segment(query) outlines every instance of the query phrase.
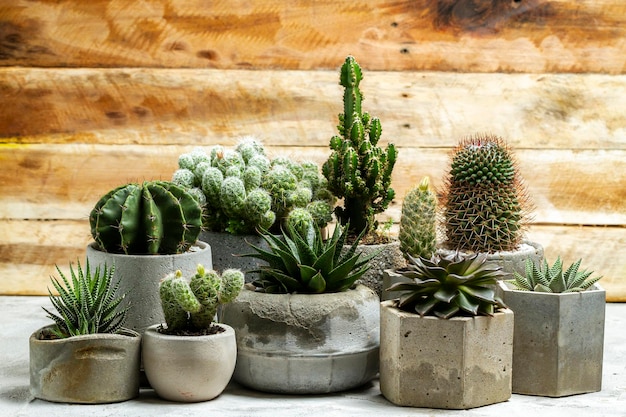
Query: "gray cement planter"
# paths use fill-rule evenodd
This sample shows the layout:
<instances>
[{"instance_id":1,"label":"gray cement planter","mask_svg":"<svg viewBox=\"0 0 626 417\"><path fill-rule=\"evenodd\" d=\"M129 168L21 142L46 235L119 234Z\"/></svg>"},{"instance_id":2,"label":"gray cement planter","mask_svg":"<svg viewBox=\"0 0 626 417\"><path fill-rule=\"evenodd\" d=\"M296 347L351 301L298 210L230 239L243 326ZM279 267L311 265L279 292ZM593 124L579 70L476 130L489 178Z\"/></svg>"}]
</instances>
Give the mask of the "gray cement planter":
<instances>
[{"instance_id":1,"label":"gray cement planter","mask_svg":"<svg viewBox=\"0 0 626 417\"><path fill-rule=\"evenodd\" d=\"M558 294L512 290L507 283L500 282L503 300L515 314L515 326L513 366L513 393L557 397L597 391L601 391L604 339L605 309L605 291L597 284L589 290L578 293L564 293Z\"/></svg>"},{"instance_id":2,"label":"gray cement planter","mask_svg":"<svg viewBox=\"0 0 626 417\"><path fill-rule=\"evenodd\" d=\"M40 338L41 333L49 333L51 325L35 331L29 338L30 362L30 389L33 396L40 399L56 402L94 404L119 402L128 400L138 396L139 392L141 336L136 332L127 329L120 334L100 334L76 336L64 339L45 340Z\"/></svg>"},{"instance_id":3,"label":"gray cement planter","mask_svg":"<svg viewBox=\"0 0 626 417\"><path fill-rule=\"evenodd\" d=\"M421 317L395 308L393 301L383 301L381 306L380 387L383 395L394 404L404 406L450 409L466 409L506 401L511 397L513 342L513 312L506 309L492 316L458 317L446 320L430 316Z\"/></svg>"},{"instance_id":4,"label":"gray cement planter","mask_svg":"<svg viewBox=\"0 0 626 417\"><path fill-rule=\"evenodd\" d=\"M220 395L229 383L234 371L237 354L235 332L230 326L219 324L225 331L217 334L202 336L181 336L161 334L157 329L160 325L151 326L144 332L142 347L142 357L147 378L157 394L162 398L173 401L184 402L197 402L210 400Z\"/></svg>"},{"instance_id":5,"label":"gray cement planter","mask_svg":"<svg viewBox=\"0 0 626 417\"><path fill-rule=\"evenodd\" d=\"M400 244L397 240L389 243L376 245L359 245L357 249L365 256L382 249L381 253L369 262L370 268L357 282L371 288L381 300L383 296L383 271L397 269L405 266L406 262L400 248Z\"/></svg>"},{"instance_id":6,"label":"gray cement planter","mask_svg":"<svg viewBox=\"0 0 626 417\"><path fill-rule=\"evenodd\" d=\"M95 242L87 246L87 258L92 268L104 264L108 266L115 265L114 281L119 280L120 284L119 293L127 293L126 298L132 306L128 314L125 326L142 333L150 326L164 321L159 295L159 281L168 274L180 269L185 276L194 274L198 264L203 264L207 269L212 268L211 248L206 242L198 241L190 250L182 254L166 255L132 255L108 253L100 250Z\"/></svg>"},{"instance_id":7,"label":"gray cement planter","mask_svg":"<svg viewBox=\"0 0 626 417\"><path fill-rule=\"evenodd\" d=\"M354 289L339 293L319 294L266 294L244 289L236 300L222 307L222 321L232 326L237 334L238 355L234 379L243 385L260 391L296 394L310 394L335 392L357 387L373 379L378 371L379 339L379 300L374 291L360 284Z\"/></svg>"},{"instance_id":8,"label":"gray cement planter","mask_svg":"<svg viewBox=\"0 0 626 417\"><path fill-rule=\"evenodd\" d=\"M389 287L397 283L404 282L411 282L411 280L405 277L399 273L394 270L388 269L383 272L382 293L381 300L385 301L395 299L399 297L402 291L386 291Z\"/></svg>"}]
</instances>

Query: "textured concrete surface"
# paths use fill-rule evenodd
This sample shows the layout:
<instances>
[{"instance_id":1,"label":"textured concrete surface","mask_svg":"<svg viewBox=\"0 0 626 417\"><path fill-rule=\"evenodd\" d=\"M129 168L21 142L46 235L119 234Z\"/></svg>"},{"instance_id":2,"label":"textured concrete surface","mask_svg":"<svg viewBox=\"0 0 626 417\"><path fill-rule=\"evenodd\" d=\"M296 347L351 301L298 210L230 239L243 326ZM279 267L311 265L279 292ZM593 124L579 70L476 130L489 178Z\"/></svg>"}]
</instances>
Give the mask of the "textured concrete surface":
<instances>
[{"instance_id":1,"label":"textured concrete surface","mask_svg":"<svg viewBox=\"0 0 626 417\"><path fill-rule=\"evenodd\" d=\"M33 399L29 392L28 338L33 331L49 322L40 306L50 306L45 297L0 297L0 316L2 320L2 342L0 346L0 416L48 416L52 417L89 416L93 417L116 416L241 416L270 417L319 415L324 416L379 416L392 417L399 416L528 417L558 416L565 417L626 417L626 304L607 304L606 317L605 348L602 392L559 398L549 398L518 395L514 394L509 401L465 411L420 409L396 407L382 397L377 380L361 388L337 394L309 396L293 396L268 394L251 391L231 383L222 395L211 401L193 404L174 403L159 399L152 390L143 390L137 399L117 404L99 405L75 405L57 404Z\"/></svg>"}]
</instances>

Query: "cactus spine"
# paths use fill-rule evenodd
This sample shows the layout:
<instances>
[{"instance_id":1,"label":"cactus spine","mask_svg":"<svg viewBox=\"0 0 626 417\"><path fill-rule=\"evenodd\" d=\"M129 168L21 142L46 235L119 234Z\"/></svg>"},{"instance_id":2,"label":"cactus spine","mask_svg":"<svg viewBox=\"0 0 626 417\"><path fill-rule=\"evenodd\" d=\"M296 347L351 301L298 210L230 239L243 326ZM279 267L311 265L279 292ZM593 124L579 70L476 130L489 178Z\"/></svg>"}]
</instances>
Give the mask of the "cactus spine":
<instances>
[{"instance_id":1,"label":"cactus spine","mask_svg":"<svg viewBox=\"0 0 626 417\"><path fill-rule=\"evenodd\" d=\"M227 303L236 298L244 284L244 274L238 269L226 269L221 276L215 271L211 270L207 271L202 265L198 265L196 274L188 281L183 276L180 270L170 274L161 281L159 289L162 307L167 325L166 333L189 332L202 332L210 328L216 314L219 305Z\"/></svg>"},{"instance_id":2,"label":"cactus spine","mask_svg":"<svg viewBox=\"0 0 626 417\"><path fill-rule=\"evenodd\" d=\"M410 190L405 197L403 201L400 221L399 234L400 248L406 258L409 256L416 258L421 257L429 259L431 258L436 249L436 220L437 200L436 195L429 189L430 182L429 177L424 177L418 186Z\"/></svg>"},{"instance_id":3,"label":"cactus spine","mask_svg":"<svg viewBox=\"0 0 626 417\"><path fill-rule=\"evenodd\" d=\"M361 68L352 56L348 56L340 70L340 83L344 88L344 113L339 115L338 136L333 136L330 141L331 155L321 169L328 182L328 189L338 197L344 199L344 206L335 208L335 213L342 224L349 224L351 231L357 234L364 230L368 232L375 230L377 226L375 215L384 211L395 196L394 190L390 187L392 171L397 158L396 147L391 142L384 150L377 146L382 130L380 120L362 112L362 96L359 86L362 79Z\"/></svg>"},{"instance_id":4,"label":"cactus spine","mask_svg":"<svg viewBox=\"0 0 626 417\"><path fill-rule=\"evenodd\" d=\"M502 139L493 135L480 135L462 140L452 153L450 170L445 182L443 193L443 213L446 236L446 244L449 248L466 251L490 253L515 250L522 241L524 229L528 221L529 203L527 192L517 171L516 163L510 150Z\"/></svg>"},{"instance_id":5,"label":"cactus spine","mask_svg":"<svg viewBox=\"0 0 626 417\"><path fill-rule=\"evenodd\" d=\"M90 215L91 234L100 247L108 252L131 254L172 254L186 252L196 241L202 227L202 210L197 200L183 188L173 183L162 181L149 181L140 185L132 183L121 186L110 191L97 202Z\"/></svg>"}]
</instances>

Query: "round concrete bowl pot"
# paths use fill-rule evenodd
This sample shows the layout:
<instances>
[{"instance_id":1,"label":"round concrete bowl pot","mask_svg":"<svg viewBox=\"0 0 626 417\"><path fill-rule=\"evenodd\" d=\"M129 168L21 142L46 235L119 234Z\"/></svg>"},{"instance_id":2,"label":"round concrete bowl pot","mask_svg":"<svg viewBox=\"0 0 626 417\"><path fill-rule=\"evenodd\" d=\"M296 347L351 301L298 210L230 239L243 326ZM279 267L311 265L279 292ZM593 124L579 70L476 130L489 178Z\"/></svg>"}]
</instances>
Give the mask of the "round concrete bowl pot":
<instances>
[{"instance_id":1,"label":"round concrete bowl pot","mask_svg":"<svg viewBox=\"0 0 626 417\"><path fill-rule=\"evenodd\" d=\"M197 402L210 400L220 395L228 384L233 374L237 357L237 348L234 330L229 325L216 324L223 328L224 332L202 336L183 336L162 334L158 331L159 325L150 326L143 335L142 352L144 367L147 379L159 397L167 400L181 402Z\"/></svg>"},{"instance_id":2,"label":"round concrete bowl pot","mask_svg":"<svg viewBox=\"0 0 626 417\"><path fill-rule=\"evenodd\" d=\"M137 332L127 329L117 334L100 334L84 335L61 339L41 339L41 335L50 335L52 326L46 326L33 333L29 339L30 363L30 390L34 397L53 402L95 404L120 402L134 398L139 395L141 335Z\"/></svg>"},{"instance_id":3,"label":"round concrete bowl pot","mask_svg":"<svg viewBox=\"0 0 626 417\"><path fill-rule=\"evenodd\" d=\"M600 391L602 383L605 312L605 292L600 285L596 284L585 291L566 293L550 293L514 290L510 284L500 281L499 285L504 303L515 313L512 393L541 396L558 397Z\"/></svg>"},{"instance_id":4,"label":"round concrete bowl pot","mask_svg":"<svg viewBox=\"0 0 626 417\"><path fill-rule=\"evenodd\" d=\"M378 371L379 337L379 299L371 289L359 284L353 289L344 292L323 294L267 294L244 289L234 301L222 307L222 321L231 325L237 334L238 355L234 378L240 384L260 391L291 394L316 394L342 391L362 385L374 378Z\"/></svg>"},{"instance_id":5,"label":"round concrete bowl pot","mask_svg":"<svg viewBox=\"0 0 626 417\"><path fill-rule=\"evenodd\" d=\"M212 261L211 248L206 242L198 241L189 251L180 254L164 255L131 255L110 253L100 250L95 242L87 246L87 259L93 269L99 265L115 266L113 281L120 281L119 294L125 293L131 306L124 326L143 333L147 327L164 322L164 318L159 297L159 281L168 274L180 269L185 276L192 275L196 272L197 265L202 264L208 269L212 268Z\"/></svg>"},{"instance_id":6,"label":"round concrete bowl pot","mask_svg":"<svg viewBox=\"0 0 626 417\"><path fill-rule=\"evenodd\" d=\"M505 308L493 316L459 317L441 319L434 316L420 316L396 308L393 300L381 302L380 390L386 399L399 406L450 409L467 409L507 401L511 396L513 341L513 312Z\"/></svg>"}]
</instances>

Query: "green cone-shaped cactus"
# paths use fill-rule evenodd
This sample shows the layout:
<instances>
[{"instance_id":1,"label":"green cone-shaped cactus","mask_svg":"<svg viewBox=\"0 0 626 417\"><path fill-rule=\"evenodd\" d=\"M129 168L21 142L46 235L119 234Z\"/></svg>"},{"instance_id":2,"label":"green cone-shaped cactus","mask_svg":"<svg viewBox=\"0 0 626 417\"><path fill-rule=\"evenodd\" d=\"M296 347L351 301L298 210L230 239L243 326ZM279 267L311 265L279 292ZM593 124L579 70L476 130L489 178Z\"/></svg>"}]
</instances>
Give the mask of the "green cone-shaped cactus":
<instances>
[{"instance_id":1,"label":"green cone-shaped cactus","mask_svg":"<svg viewBox=\"0 0 626 417\"><path fill-rule=\"evenodd\" d=\"M160 284L160 298L167 326L166 333L191 332L200 332L209 329L214 319L219 305L234 300L244 286L244 274L238 269L228 269L223 272L221 277L216 271L211 270L207 271L202 265L198 265L196 274L188 281L183 276L180 270L165 277Z\"/></svg>"},{"instance_id":2,"label":"green cone-shaped cactus","mask_svg":"<svg viewBox=\"0 0 626 417\"><path fill-rule=\"evenodd\" d=\"M400 249L408 260L408 256L416 257L422 257L430 259L436 250L436 220L437 200L436 195L429 189L429 177L424 177L418 186L410 190L405 197L402 204L399 232Z\"/></svg>"},{"instance_id":3,"label":"green cone-shaped cactus","mask_svg":"<svg viewBox=\"0 0 626 417\"><path fill-rule=\"evenodd\" d=\"M124 185L110 191L97 202L90 215L91 234L102 250L109 252L131 254L172 254L186 252L196 241L202 227L202 210L197 199L184 188L173 183L164 181L149 181L141 185L132 183Z\"/></svg>"},{"instance_id":4,"label":"green cone-shaped cactus","mask_svg":"<svg viewBox=\"0 0 626 417\"><path fill-rule=\"evenodd\" d=\"M377 226L375 215L384 211L395 196L395 192L391 187L391 174L397 158L396 147L391 143L384 149L377 146L382 130L380 120L361 110L362 96L359 86L363 76L360 67L353 57L348 56L340 70L340 83L344 88L344 113L339 115L339 136L332 137L330 144L331 154L328 160L323 164L322 171L328 182L328 189L336 196L344 199L344 207L337 207L335 213L342 224L349 224L352 233L357 234L364 230L368 232L375 230Z\"/></svg>"},{"instance_id":5,"label":"green cone-shaped cactus","mask_svg":"<svg viewBox=\"0 0 626 417\"><path fill-rule=\"evenodd\" d=\"M508 147L501 138L491 135L483 135L463 139L453 152L450 170L444 186L442 201L447 246L451 249L466 251L492 253L500 251L510 251L516 249L522 241L524 229L527 223L529 204L526 190L517 172L516 163Z\"/></svg>"}]
</instances>

